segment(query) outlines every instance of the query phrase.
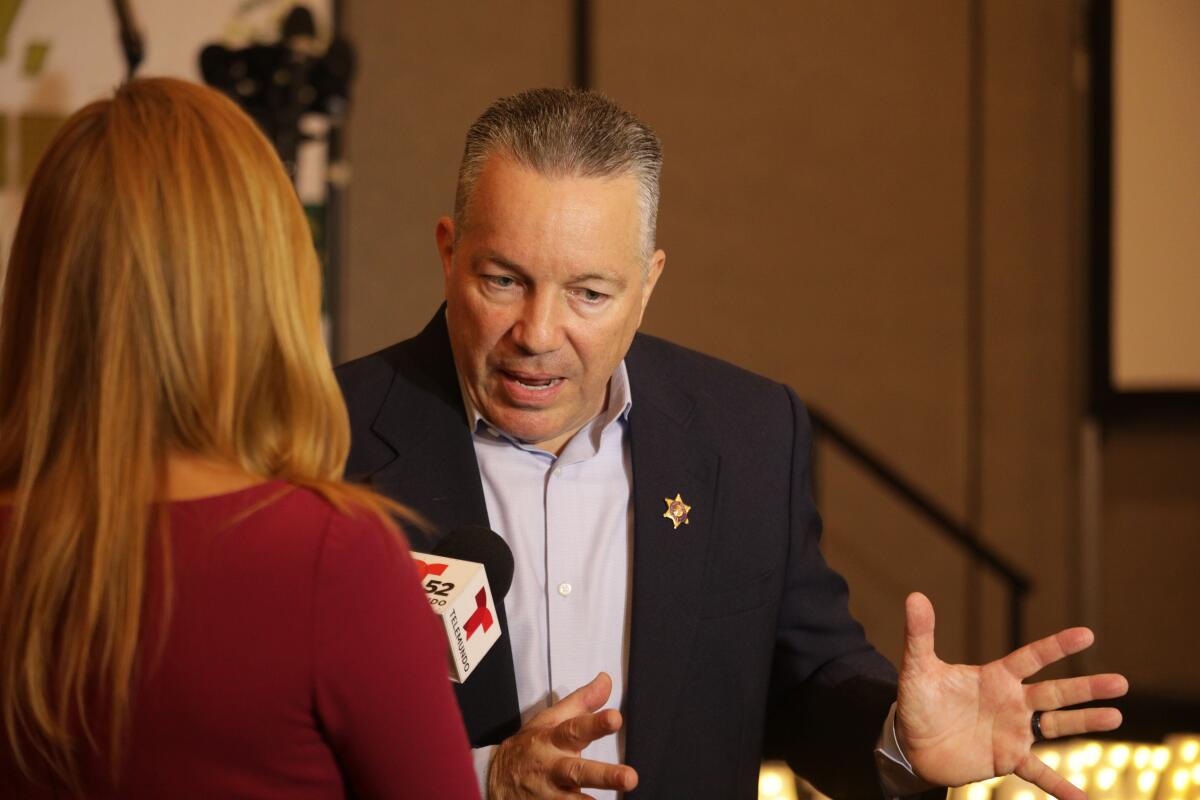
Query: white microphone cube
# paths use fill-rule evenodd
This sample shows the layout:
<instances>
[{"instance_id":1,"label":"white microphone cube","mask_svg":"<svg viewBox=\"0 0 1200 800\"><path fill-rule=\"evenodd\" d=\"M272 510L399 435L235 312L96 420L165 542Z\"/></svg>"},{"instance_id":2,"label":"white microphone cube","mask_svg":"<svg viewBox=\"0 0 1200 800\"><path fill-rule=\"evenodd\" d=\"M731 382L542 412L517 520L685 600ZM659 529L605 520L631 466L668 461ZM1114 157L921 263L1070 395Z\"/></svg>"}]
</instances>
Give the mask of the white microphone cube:
<instances>
[{"instance_id":1,"label":"white microphone cube","mask_svg":"<svg viewBox=\"0 0 1200 800\"><path fill-rule=\"evenodd\" d=\"M415 552L414 557L422 585L431 606L444 627L449 647L449 678L460 683L469 677L500 636L499 618L484 566L478 563Z\"/></svg>"}]
</instances>

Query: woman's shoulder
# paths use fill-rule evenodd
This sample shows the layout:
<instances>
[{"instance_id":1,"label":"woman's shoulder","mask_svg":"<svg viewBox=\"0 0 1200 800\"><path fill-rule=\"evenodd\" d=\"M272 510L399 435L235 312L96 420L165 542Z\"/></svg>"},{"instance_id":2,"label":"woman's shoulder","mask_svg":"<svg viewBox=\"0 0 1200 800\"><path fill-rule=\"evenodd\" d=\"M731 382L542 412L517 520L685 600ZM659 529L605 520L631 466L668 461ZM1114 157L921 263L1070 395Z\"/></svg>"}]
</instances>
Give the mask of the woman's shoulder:
<instances>
[{"instance_id":1,"label":"woman's shoulder","mask_svg":"<svg viewBox=\"0 0 1200 800\"><path fill-rule=\"evenodd\" d=\"M324 491L279 480L273 480L227 494L192 500L172 502L172 527L178 529L195 525L211 530L215 522L223 530L234 528L244 531L255 531L259 537L283 538L292 547L305 543L323 550L331 540L344 547L357 542L357 547L370 549L404 547L403 537L392 523L371 508L357 501L352 492L341 493L335 485Z\"/></svg>"},{"instance_id":2,"label":"woman's shoulder","mask_svg":"<svg viewBox=\"0 0 1200 800\"><path fill-rule=\"evenodd\" d=\"M406 538L394 521L380 515L376 510L352 502L342 501L334 505L327 499L317 494L318 501L328 504L330 509L322 536L322 563L336 570L338 563L352 562L364 567L371 561L376 561L375 567L391 572L397 564L406 564L409 560L409 548Z\"/></svg>"},{"instance_id":3,"label":"woman's shoulder","mask_svg":"<svg viewBox=\"0 0 1200 800\"><path fill-rule=\"evenodd\" d=\"M281 499L282 507L279 512L304 520L320 521L320 540L321 561L325 568L337 570L338 563L351 562L364 569L368 562L375 561L375 568L390 572L399 564L403 567L409 562L409 549L407 540L396 522L378 507L360 499L353 491L339 492L336 486L324 492L313 488L292 486L287 496Z\"/></svg>"}]
</instances>

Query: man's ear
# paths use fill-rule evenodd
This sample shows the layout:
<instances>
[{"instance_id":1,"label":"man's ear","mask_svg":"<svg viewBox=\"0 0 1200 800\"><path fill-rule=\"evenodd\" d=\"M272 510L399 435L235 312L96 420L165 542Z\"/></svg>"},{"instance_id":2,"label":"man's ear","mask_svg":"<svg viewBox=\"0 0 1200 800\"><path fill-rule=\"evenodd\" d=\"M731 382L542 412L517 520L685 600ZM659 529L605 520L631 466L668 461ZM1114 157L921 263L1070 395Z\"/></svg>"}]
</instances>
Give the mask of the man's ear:
<instances>
[{"instance_id":1,"label":"man's ear","mask_svg":"<svg viewBox=\"0 0 1200 800\"><path fill-rule=\"evenodd\" d=\"M454 253L455 241L455 231L454 222L449 216L443 216L438 221L436 227L436 240L438 252L442 262L444 277L449 278Z\"/></svg>"},{"instance_id":2,"label":"man's ear","mask_svg":"<svg viewBox=\"0 0 1200 800\"><path fill-rule=\"evenodd\" d=\"M643 314L660 276L665 266L666 254L661 248L653 254L648 265L642 288L642 296L641 301Z\"/></svg>"}]
</instances>

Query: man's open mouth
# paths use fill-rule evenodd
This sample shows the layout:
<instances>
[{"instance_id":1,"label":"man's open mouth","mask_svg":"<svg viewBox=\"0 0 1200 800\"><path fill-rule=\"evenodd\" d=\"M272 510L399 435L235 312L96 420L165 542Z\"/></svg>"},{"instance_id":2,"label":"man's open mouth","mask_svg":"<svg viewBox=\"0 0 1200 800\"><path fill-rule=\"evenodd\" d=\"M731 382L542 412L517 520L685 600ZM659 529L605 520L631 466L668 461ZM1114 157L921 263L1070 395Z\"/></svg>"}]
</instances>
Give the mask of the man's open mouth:
<instances>
[{"instance_id":1,"label":"man's open mouth","mask_svg":"<svg viewBox=\"0 0 1200 800\"><path fill-rule=\"evenodd\" d=\"M506 371L502 371L504 375L519 385L523 388L533 391L543 391L548 390L561 383L563 379L561 377L525 374Z\"/></svg>"}]
</instances>

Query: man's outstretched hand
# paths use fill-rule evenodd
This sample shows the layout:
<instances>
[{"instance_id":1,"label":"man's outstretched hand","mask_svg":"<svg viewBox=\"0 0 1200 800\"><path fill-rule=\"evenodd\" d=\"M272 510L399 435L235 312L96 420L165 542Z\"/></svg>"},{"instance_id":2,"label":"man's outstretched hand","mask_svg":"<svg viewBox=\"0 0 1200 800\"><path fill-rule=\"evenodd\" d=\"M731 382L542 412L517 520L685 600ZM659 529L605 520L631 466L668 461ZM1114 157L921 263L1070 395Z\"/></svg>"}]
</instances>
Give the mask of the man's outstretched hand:
<instances>
[{"instance_id":1,"label":"man's outstretched hand","mask_svg":"<svg viewBox=\"0 0 1200 800\"><path fill-rule=\"evenodd\" d=\"M1116 729L1122 717L1116 708L1058 709L1098 699L1112 699L1126 694L1128 681L1119 674L1105 674L1026 684L1022 682L1050 664L1090 647L1095 637L1088 628L1070 628L1023 647L984 666L953 665L941 661L934 652L934 611L928 598L916 592L906 600L906 644L900 674L895 727L900 745L918 776L936 785L956 785L1013 773L1061 800L1087 800L1084 793L1045 765L1031 751L1034 739L1030 723L1033 711L1043 711L1040 722L1045 739Z\"/></svg>"},{"instance_id":2,"label":"man's outstretched hand","mask_svg":"<svg viewBox=\"0 0 1200 800\"><path fill-rule=\"evenodd\" d=\"M605 763L581 758L581 751L597 739L616 733L622 725L621 713L613 708L599 711L608 699L612 688L610 676L602 672L589 683L533 717L515 734L502 742L495 751L488 774L488 797L492 800L507 800L511 798L583 798L585 789L593 788L631 791L637 785L637 773L627 765Z\"/></svg>"}]
</instances>

